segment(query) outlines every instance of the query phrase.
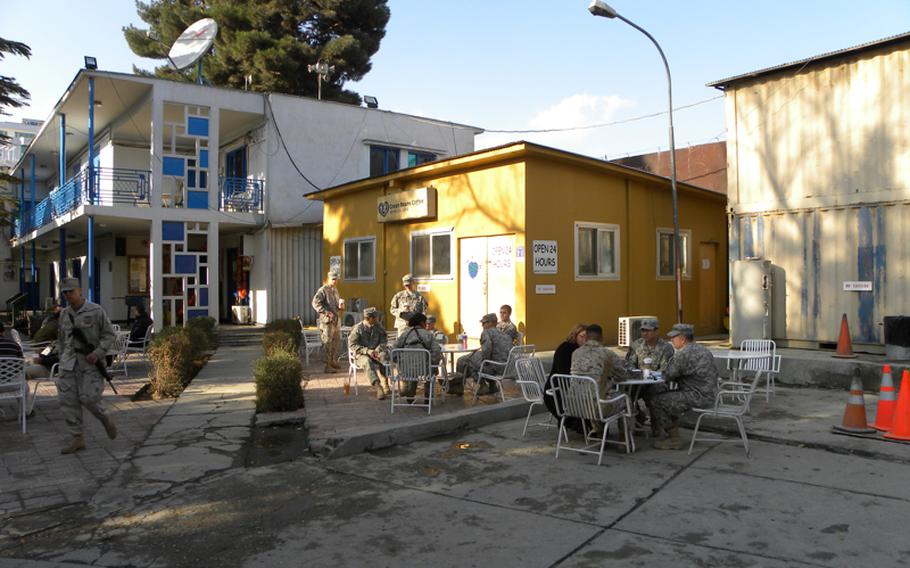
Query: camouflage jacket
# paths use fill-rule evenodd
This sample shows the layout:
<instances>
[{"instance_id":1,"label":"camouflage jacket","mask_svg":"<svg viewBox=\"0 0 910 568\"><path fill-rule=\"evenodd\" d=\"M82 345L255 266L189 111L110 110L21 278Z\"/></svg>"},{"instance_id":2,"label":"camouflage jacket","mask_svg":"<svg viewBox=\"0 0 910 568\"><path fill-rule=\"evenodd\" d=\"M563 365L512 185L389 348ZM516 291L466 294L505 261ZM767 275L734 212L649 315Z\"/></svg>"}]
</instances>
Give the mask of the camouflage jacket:
<instances>
[{"instance_id":1,"label":"camouflage jacket","mask_svg":"<svg viewBox=\"0 0 910 568\"><path fill-rule=\"evenodd\" d=\"M572 353L570 374L589 377L597 381L599 386L599 397L607 398L615 382L621 382L629 378L628 368L622 358L607 347L594 340L589 340Z\"/></svg>"},{"instance_id":2,"label":"camouflage jacket","mask_svg":"<svg viewBox=\"0 0 910 568\"><path fill-rule=\"evenodd\" d=\"M433 336L432 332L425 329L414 327L410 327L400 334L394 344L394 348L421 348L431 352L431 363L436 364L442 357L442 349Z\"/></svg>"},{"instance_id":3,"label":"camouflage jacket","mask_svg":"<svg viewBox=\"0 0 910 568\"><path fill-rule=\"evenodd\" d=\"M482 360L490 360L498 362L506 362L512 347L512 341L510 337L494 327L486 329L482 332L480 340L481 344L480 352L482 353Z\"/></svg>"},{"instance_id":4,"label":"camouflage jacket","mask_svg":"<svg viewBox=\"0 0 910 568\"><path fill-rule=\"evenodd\" d=\"M403 313L426 313L428 306L426 299L416 291L405 290L398 291L393 297L390 304L390 313L396 318L394 324L395 328L400 330L408 325L407 321L399 316Z\"/></svg>"},{"instance_id":5,"label":"camouflage jacket","mask_svg":"<svg viewBox=\"0 0 910 568\"><path fill-rule=\"evenodd\" d=\"M331 321L338 321L339 309L339 294L337 288L329 284L326 284L318 289L312 300L312 307L319 315L319 323L328 323ZM334 314L331 320L329 314Z\"/></svg>"},{"instance_id":6,"label":"camouflage jacket","mask_svg":"<svg viewBox=\"0 0 910 568\"><path fill-rule=\"evenodd\" d=\"M500 331L509 336L512 341L513 345L518 345L519 341L519 332L517 328L513 322L503 322L501 321L497 323L496 328Z\"/></svg>"},{"instance_id":7,"label":"camouflage jacket","mask_svg":"<svg viewBox=\"0 0 910 568\"><path fill-rule=\"evenodd\" d=\"M116 337L111 322L101 306L85 299L83 303L78 310L69 305L60 314L58 329L58 352L60 356L60 370L72 371L78 366L82 371L96 366L88 363L85 358L85 354L76 353L87 348L84 342L74 337L72 332L74 327L81 329L86 339L94 348L93 352L101 361L113 347Z\"/></svg>"},{"instance_id":8,"label":"camouflage jacket","mask_svg":"<svg viewBox=\"0 0 910 568\"><path fill-rule=\"evenodd\" d=\"M704 346L694 343L688 343L674 354L664 374L666 380L674 380L678 383L681 391L693 393L705 398L713 399L717 391L717 381L718 375L715 365L713 356Z\"/></svg>"},{"instance_id":9,"label":"camouflage jacket","mask_svg":"<svg viewBox=\"0 0 910 568\"><path fill-rule=\"evenodd\" d=\"M626 361L630 367L644 370L647 369L664 372L674 354L673 345L662 339L658 338L656 345L652 347L647 344L643 338L639 338L632 343L626 355Z\"/></svg>"},{"instance_id":10,"label":"camouflage jacket","mask_svg":"<svg viewBox=\"0 0 910 568\"><path fill-rule=\"evenodd\" d=\"M353 327L348 336L348 349L356 355L368 355L368 352L387 347L387 331L378 323L371 326L364 321L362 321Z\"/></svg>"}]
</instances>

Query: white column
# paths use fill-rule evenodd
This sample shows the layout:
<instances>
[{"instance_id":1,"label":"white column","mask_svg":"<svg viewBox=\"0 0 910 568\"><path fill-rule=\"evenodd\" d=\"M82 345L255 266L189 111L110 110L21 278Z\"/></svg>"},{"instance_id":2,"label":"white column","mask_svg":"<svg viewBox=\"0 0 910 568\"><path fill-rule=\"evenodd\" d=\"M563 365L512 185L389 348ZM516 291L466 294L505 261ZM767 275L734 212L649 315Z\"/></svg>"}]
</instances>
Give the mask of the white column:
<instances>
[{"instance_id":1,"label":"white column","mask_svg":"<svg viewBox=\"0 0 910 568\"><path fill-rule=\"evenodd\" d=\"M155 330L160 330L163 326L163 304L162 299L163 293L162 252L162 221L159 219L153 219L151 224L149 252L150 264L150 278L151 282L150 297L151 304L150 308Z\"/></svg>"},{"instance_id":2,"label":"white column","mask_svg":"<svg viewBox=\"0 0 910 568\"><path fill-rule=\"evenodd\" d=\"M210 222L208 226L207 243L209 302L208 310L209 316L219 322L220 303L220 274L219 267L220 253L219 224L216 222Z\"/></svg>"},{"instance_id":3,"label":"white column","mask_svg":"<svg viewBox=\"0 0 910 568\"><path fill-rule=\"evenodd\" d=\"M214 211L219 211L219 190L220 184L219 175L219 148L220 140L219 135L220 113L220 109L214 107L210 107L209 112L209 158L208 183L209 210Z\"/></svg>"},{"instance_id":4,"label":"white column","mask_svg":"<svg viewBox=\"0 0 910 568\"><path fill-rule=\"evenodd\" d=\"M161 208L163 151L164 117L163 101L160 96L157 86L153 85L151 98L151 124L150 155L151 174L149 194L151 208ZM155 319L156 325L159 320Z\"/></svg>"}]
</instances>

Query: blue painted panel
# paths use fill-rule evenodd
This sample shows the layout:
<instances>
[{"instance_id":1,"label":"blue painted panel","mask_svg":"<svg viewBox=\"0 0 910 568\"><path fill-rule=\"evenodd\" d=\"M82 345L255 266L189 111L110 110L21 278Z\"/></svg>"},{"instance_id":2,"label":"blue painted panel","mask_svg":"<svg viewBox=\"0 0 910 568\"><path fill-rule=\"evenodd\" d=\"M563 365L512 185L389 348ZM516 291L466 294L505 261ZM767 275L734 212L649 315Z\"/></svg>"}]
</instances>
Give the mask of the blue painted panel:
<instances>
[{"instance_id":1,"label":"blue painted panel","mask_svg":"<svg viewBox=\"0 0 910 568\"><path fill-rule=\"evenodd\" d=\"M187 173L187 187L191 189L196 188L196 171L191 169Z\"/></svg>"},{"instance_id":2,"label":"blue painted panel","mask_svg":"<svg viewBox=\"0 0 910 568\"><path fill-rule=\"evenodd\" d=\"M195 117L188 117L187 126L187 134L195 136L203 136L207 137L209 134L209 121L207 118Z\"/></svg>"},{"instance_id":3,"label":"blue painted panel","mask_svg":"<svg viewBox=\"0 0 910 568\"><path fill-rule=\"evenodd\" d=\"M196 274L197 256L188 254L175 254L175 261L174 274L183 274L194 275Z\"/></svg>"},{"instance_id":4,"label":"blue painted panel","mask_svg":"<svg viewBox=\"0 0 910 568\"><path fill-rule=\"evenodd\" d=\"M166 241L175 241L184 242L184 222L164 221L162 223L162 239Z\"/></svg>"},{"instance_id":5,"label":"blue painted panel","mask_svg":"<svg viewBox=\"0 0 910 568\"><path fill-rule=\"evenodd\" d=\"M176 157L163 157L163 175L184 176L185 166L184 159Z\"/></svg>"},{"instance_id":6,"label":"blue painted panel","mask_svg":"<svg viewBox=\"0 0 910 568\"><path fill-rule=\"evenodd\" d=\"M200 167L204 168L208 168L208 164L209 150L205 149L200 150L199 159Z\"/></svg>"},{"instance_id":7,"label":"blue painted panel","mask_svg":"<svg viewBox=\"0 0 910 568\"><path fill-rule=\"evenodd\" d=\"M191 319L199 317L208 317L208 310L196 309L187 310L188 319Z\"/></svg>"},{"instance_id":8,"label":"blue painted panel","mask_svg":"<svg viewBox=\"0 0 910 568\"><path fill-rule=\"evenodd\" d=\"M875 281L874 268L873 229L871 212L868 207L861 207L857 216L859 242L857 250L857 273L859 281ZM874 313L874 294L881 291L874 289L870 292L858 292L859 305L858 309L859 327L859 340L866 342L877 342L877 324L873 321Z\"/></svg>"},{"instance_id":9,"label":"blue painted panel","mask_svg":"<svg viewBox=\"0 0 910 568\"><path fill-rule=\"evenodd\" d=\"M201 191L187 191L187 207L195 209L208 209L208 193Z\"/></svg>"},{"instance_id":10,"label":"blue painted panel","mask_svg":"<svg viewBox=\"0 0 910 568\"><path fill-rule=\"evenodd\" d=\"M207 189L207 172L205 171L200 171L199 174L199 187L202 189Z\"/></svg>"},{"instance_id":11,"label":"blue painted panel","mask_svg":"<svg viewBox=\"0 0 910 568\"><path fill-rule=\"evenodd\" d=\"M208 307L208 292L209 292L208 288L199 288L199 296L198 300L200 306L204 307Z\"/></svg>"}]
</instances>

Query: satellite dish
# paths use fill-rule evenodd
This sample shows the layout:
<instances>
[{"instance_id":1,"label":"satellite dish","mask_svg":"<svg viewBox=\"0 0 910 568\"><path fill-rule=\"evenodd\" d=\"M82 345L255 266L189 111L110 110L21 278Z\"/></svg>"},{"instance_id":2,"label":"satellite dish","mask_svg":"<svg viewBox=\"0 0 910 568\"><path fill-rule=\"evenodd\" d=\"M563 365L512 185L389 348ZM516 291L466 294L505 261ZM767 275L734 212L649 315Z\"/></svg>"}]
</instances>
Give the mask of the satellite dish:
<instances>
[{"instance_id":1,"label":"satellite dish","mask_svg":"<svg viewBox=\"0 0 910 568\"><path fill-rule=\"evenodd\" d=\"M196 21L184 30L172 46L168 55L171 64L178 70L182 70L191 66L201 59L211 47L218 31L218 26L215 20L211 18L206 18Z\"/></svg>"}]
</instances>

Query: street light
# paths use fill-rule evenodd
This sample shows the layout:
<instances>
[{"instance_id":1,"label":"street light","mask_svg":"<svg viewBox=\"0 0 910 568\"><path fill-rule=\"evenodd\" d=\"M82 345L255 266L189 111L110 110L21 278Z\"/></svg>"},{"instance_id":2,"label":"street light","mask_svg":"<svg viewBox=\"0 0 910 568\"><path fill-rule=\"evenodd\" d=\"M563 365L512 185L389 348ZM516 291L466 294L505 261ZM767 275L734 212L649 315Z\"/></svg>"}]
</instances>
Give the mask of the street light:
<instances>
[{"instance_id":1,"label":"street light","mask_svg":"<svg viewBox=\"0 0 910 568\"><path fill-rule=\"evenodd\" d=\"M663 62L666 72L668 84L670 165L672 198L674 239L673 250L677 301L677 322L682 324L683 316L682 281L677 188L675 152L675 143L673 121L672 84L669 65L662 49L653 36L641 27L621 15L602 0L592 0L588 8L592 15L602 17L621 20L642 33L655 45Z\"/></svg>"}]
</instances>

